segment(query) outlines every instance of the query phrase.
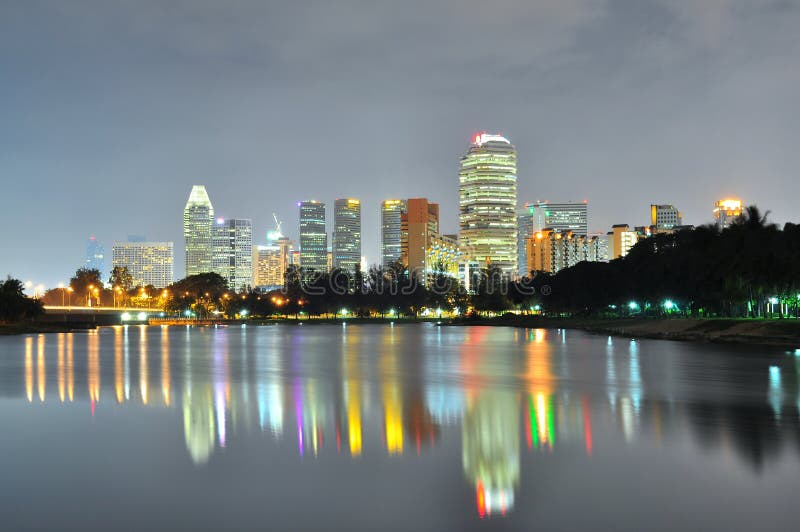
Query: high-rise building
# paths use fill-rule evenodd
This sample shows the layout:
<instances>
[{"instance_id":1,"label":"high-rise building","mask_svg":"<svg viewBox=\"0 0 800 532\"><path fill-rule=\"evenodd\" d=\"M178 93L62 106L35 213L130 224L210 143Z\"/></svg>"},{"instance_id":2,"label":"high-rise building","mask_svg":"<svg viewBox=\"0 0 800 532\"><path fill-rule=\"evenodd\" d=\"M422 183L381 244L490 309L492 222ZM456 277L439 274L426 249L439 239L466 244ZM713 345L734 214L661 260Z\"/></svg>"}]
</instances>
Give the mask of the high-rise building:
<instances>
[{"instance_id":1,"label":"high-rise building","mask_svg":"<svg viewBox=\"0 0 800 532\"><path fill-rule=\"evenodd\" d=\"M608 233L610 246L609 253L611 259L617 259L626 256L632 247L637 243L639 236L635 230L631 230L627 224L619 224L612 226L612 231Z\"/></svg>"},{"instance_id":2,"label":"high-rise building","mask_svg":"<svg viewBox=\"0 0 800 532\"><path fill-rule=\"evenodd\" d=\"M442 235L439 231L439 204L431 203L425 198L413 198L406 201L406 208L401 215L401 261L407 268L410 276L414 276L424 284L431 275L436 273L437 269L441 266L446 274L456 277L458 272L458 263L460 256L458 244L455 235Z\"/></svg>"},{"instance_id":3,"label":"high-rise building","mask_svg":"<svg viewBox=\"0 0 800 532\"><path fill-rule=\"evenodd\" d=\"M529 275L527 256L527 250L528 240L534 233L537 229L541 229L536 222L536 218L537 212L534 205L530 204L526 204L518 211L517 218L517 229L518 233L517 240L517 257L518 267L517 276L522 277Z\"/></svg>"},{"instance_id":4,"label":"high-rise building","mask_svg":"<svg viewBox=\"0 0 800 532\"><path fill-rule=\"evenodd\" d=\"M204 186L195 185L192 189L184 210L185 267L185 275L189 276L212 271L212 250L213 246L212 233L214 222L214 210Z\"/></svg>"},{"instance_id":5,"label":"high-rise building","mask_svg":"<svg viewBox=\"0 0 800 532\"><path fill-rule=\"evenodd\" d=\"M484 264L490 263L497 266L508 275L515 275L517 271L517 184L516 149L505 137L483 133L475 136L473 143L461 159L459 215L460 228L459 237L461 249L468 259Z\"/></svg>"},{"instance_id":6,"label":"high-rise building","mask_svg":"<svg viewBox=\"0 0 800 532\"><path fill-rule=\"evenodd\" d=\"M382 264L385 267L392 263L401 260L401 214L405 210L406 202L398 199L384 200L381 205L381 242Z\"/></svg>"},{"instance_id":7,"label":"high-rise building","mask_svg":"<svg viewBox=\"0 0 800 532\"><path fill-rule=\"evenodd\" d=\"M328 270L327 251L328 245L326 227L326 209L324 203L317 201L303 201L298 203L300 220L300 265L307 274L312 272L323 273Z\"/></svg>"},{"instance_id":8,"label":"high-rise building","mask_svg":"<svg viewBox=\"0 0 800 532\"><path fill-rule=\"evenodd\" d=\"M556 203L545 201L527 205L533 226L534 232L549 228L561 232L571 231L577 235L588 235L588 201L578 202Z\"/></svg>"},{"instance_id":9,"label":"high-rise building","mask_svg":"<svg viewBox=\"0 0 800 532\"><path fill-rule=\"evenodd\" d=\"M361 207L360 200L351 198L345 199L336 199L334 206L333 266L353 274L360 267L361 251Z\"/></svg>"},{"instance_id":10,"label":"high-rise building","mask_svg":"<svg viewBox=\"0 0 800 532\"><path fill-rule=\"evenodd\" d=\"M286 271L291 263L292 246L291 241L281 233L281 224L275 216L276 228L267 233L267 244L254 246L253 267L253 286L258 288L273 289L284 285Z\"/></svg>"},{"instance_id":11,"label":"high-rise building","mask_svg":"<svg viewBox=\"0 0 800 532\"><path fill-rule=\"evenodd\" d=\"M151 285L157 288L162 288L171 284L173 280L174 250L174 242L115 242L112 249L112 261L114 267L126 267L131 276L134 286L146 286Z\"/></svg>"},{"instance_id":12,"label":"high-rise building","mask_svg":"<svg viewBox=\"0 0 800 532\"><path fill-rule=\"evenodd\" d=\"M743 210L743 204L742 200L734 198L727 198L716 202L715 207L713 212L716 225L721 229L723 229L729 226L738 218L742 216Z\"/></svg>"},{"instance_id":13,"label":"high-rise building","mask_svg":"<svg viewBox=\"0 0 800 532\"><path fill-rule=\"evenodd\" d=\"M89 269L95 269L99 271L102 277L105 273L105 253L104 246L96 239L94 235L90 235L87 243L85 267Z\"/></svg>"},{"instance_id":14,"label":"high-rise building","mask_svg":"<svg viewBox=\"0 0 800 532\"><path fill-rule=\"evenodd\" d=\"M212 270L226 279L229 289L239 291L247 289L253 281L253 246L252 223L250 219L224 219L220 218L214 223L213 235Z\"/></svg>"},{"instance_id":15,"label":"high-rise building","mask_svg":"<svg viewBox=\"0 0 800 532\"><path fill-rule=\"evenodd\" d=\"M655 230L669 230L682 225L682 214L677 208L672 205L661 205L651 204L651 225L654 226Z\"/></svg>"}]
</instances>

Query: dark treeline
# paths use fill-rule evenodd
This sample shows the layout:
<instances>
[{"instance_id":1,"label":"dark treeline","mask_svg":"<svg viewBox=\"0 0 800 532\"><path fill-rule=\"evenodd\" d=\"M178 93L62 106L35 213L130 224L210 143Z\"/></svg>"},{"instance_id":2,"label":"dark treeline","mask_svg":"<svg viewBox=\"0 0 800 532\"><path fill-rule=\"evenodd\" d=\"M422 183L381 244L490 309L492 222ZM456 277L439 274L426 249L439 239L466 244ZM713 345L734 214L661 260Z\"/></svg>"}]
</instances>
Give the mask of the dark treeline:
<instances>
[{"instance_id":1,"label":"dark treeline","mask_svg":"<svg viewBox=\"0 0 800 532\"><path fill-rule=\"evenodd\" d=\"M9 277L4 281L0 283L0 323L14 323L32 320L43 313L43 306L41 301L30 298L24 295L24 284L20 280Z\"/></svg>"},{"instance_id":2,"label":"dark treeline","mask_svg":"<svg viewBox=\"0 0 800 532\"><path fill-rule=\"evenodd\" d=\"M743 216L726 229L720 230L713 226L701 226L696 229L656 235L638 242L626 257L606 263L582 263L553 275L535 275L534 284L539 287L548 286L552 294L538 299L547 312L589 315L608 314L651 314L677 313L698 316L753 317L797 315L800 301L800 226L789 223L782 229L769 222L756 206L747 207Z\"/></svg>"}]
</instances>

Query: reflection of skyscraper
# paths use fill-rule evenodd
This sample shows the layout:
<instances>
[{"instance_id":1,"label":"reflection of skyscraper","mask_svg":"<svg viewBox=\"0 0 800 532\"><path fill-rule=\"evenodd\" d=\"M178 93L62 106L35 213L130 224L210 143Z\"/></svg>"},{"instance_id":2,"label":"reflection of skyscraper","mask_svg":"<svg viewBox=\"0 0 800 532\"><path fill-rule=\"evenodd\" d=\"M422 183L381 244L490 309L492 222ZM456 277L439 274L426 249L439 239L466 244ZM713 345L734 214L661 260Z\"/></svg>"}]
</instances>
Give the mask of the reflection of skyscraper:
<instances>
[{"instance_id":1,"label":"reflection of skyscraper","mask_svg":"<svg viewBox=\"0 0 800 532\"><path fill-rule=\"evenodd\" d=\"M514 490L518 486L520 473L519 443L520 423L519 395L513 391L497 388L490 390L482 391L471 401L463 419L462 432L462 463L465 475L476 488L476 503L481 517L495 513L505 514L514 507Z\"/></svg>"},{"instance_id":2,"label":"reflection of skyscraper","mask_svg":"<svg viewBox=\"0 0 800 532\"><path fill-rule=\"evenodd\" d=\"M208 383L200 384L194 384L190 378L184 387L183 402L183 412L184 432L186 447L192 459L195 464L207 463L214 449L215 437L215 421L212 389Z\"/></svg>"},{"instance_id":3,"label":"reflection of skyscraper","mask_svg":"<svg viewBox=\"0 0 800 532\"><path fill-rule=\"evenodd\" d=\"M509 275L517 273L517 184L516 149L505 137L483 133L475 136L473 143L461 160L460 183L460 230L459 237L462 250L470 260L483 264L492 263Z\"/></svg>"},{"instance_id":4,"label":"reflection of skyscraper","mask_svg":"<svg viewBox=\"0 0 800 532\"><path fill-rule=\"evenodd\" d=\"M184 209L185 266L185 275L189 276L212 271L212 233L214 214L214 210L204 186L194 185Z\"/></svg>"}]
</instances>

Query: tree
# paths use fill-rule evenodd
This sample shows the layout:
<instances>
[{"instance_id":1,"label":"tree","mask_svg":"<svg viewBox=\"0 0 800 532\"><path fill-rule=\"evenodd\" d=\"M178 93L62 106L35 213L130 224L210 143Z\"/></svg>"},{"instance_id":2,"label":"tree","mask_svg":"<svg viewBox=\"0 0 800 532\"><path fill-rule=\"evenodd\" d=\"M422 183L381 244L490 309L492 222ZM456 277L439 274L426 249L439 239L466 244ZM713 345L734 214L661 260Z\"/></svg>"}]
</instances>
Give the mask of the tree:
<instances>
[{"instance_id":1,"label":"tree","mask_svg":"<svg viewBox=\"0 0 800 532\"><path fill-rule=\"evenodd\" d=\"M118 287L127 292L133 287L133 279L127 267L123 266L115 266L112 270L109 280L109 284L114 288Z\"/></svg>"},{"instance_id":2,"label":"tree","mask_svg":"<svg viewBox=\"0 0 800 532\"><path fill-rule=\"evenodd\" d=\"M36 318L44 312L42 302L25 296L24 291L24 286L22 282L9 276L4 282L0 283L0 322L9 323Z\"/></svg>"},{"instance_id":3,"label":"tree","mask_svg":"<svg viewBox=\"0 0 800 532\"><path fill-rule=\"evenodd\" d=\"M101 279L101 274L99 270L82 267L77 269L75 274L70 280L70 286L73 290L78 301L86 301L88 304L92 297L96 299L99 304L99 296L100 292L103 288L103 283Z\"/></svg>"}]
</instances>

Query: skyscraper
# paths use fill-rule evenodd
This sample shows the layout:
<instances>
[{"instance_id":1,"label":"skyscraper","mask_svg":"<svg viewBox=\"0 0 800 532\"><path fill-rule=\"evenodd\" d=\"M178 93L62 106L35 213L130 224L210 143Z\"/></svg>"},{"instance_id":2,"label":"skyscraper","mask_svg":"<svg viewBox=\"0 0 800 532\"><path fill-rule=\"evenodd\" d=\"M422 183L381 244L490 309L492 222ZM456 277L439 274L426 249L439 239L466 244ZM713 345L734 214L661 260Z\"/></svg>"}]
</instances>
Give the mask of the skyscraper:
<instances>
[{"instance_id":1,"label":"skyscraper","mask_svg":"<svg viewBox=\"0 0 800 532\"><path fill-rule=\"evenodd\" d=\"M264 247L260 245L254 247L253 271L254 275L253 286L263 288L272 288L283 286L285 279L285 274L291 262L291 256L292 250L291 241L281 233L281 224L274 215L276 223L276 228L267 234L267 243Z\"/></svg>"},{"instance_id":2,"label":"skyscraper","mask_svg":"<svg viewBox=\"0 0 800 532\"><path fill-rule=\"evenodd\" d=\"M443 267L445 273L453 277L457 276L458 264L460 257L458 245L455 237L450 235L442 235L439 231L439 204L431 203L425 198L413 198L407 200L405 209L401 216L401 261L407 268L410 275L415 276L421 283L426 283L429 277L435 274L438 267Z\"/></svg>"},{"instance_id":3,"label":"skyscraper","mask_svg":"<svg viewBox=\"0 0 800 532\"><path fill-rule=\"evenodd\" d=\"M661 205L651 204L651 225L655 227L656 230L670 230L677 226L682 225L682 216L680 211L672 205Z\"/></svg>"},{"instance_id":4,"label":"skyscraper","mask_svg":"<svg viewBox=\"0 0 800 532\"><path fill-rule=\"evenodd\" d=\"M253 280L252 222L248 219L218 219L214 225L213 236L212 270L225 278L231 290L240 291L250 286Z\"/></svg>"},{"instance_id":5,"label":"skyscraper","mask_svg":"<svg viewBox=\"0 0 800 532\"><path fill-rule=\"evenodd\" d=\"M335 199L334 214L333 252L333 266L347 271L352 274L360 267L361 251L361 205L358 199Z\"/></svg>"},{"instance_id":6,"label":"skyscraper","mask_svg":"<svg viewBox=\"0 0 800 532\"><path fill-rule=\"evenodd\" d=\"M118 266L127 268L132 278L133 286L144 286L151 285L157 288L164 288L173 282L174 248L173 242L115 242L112 249L112 259L114 268Z\"/></svg>"},{"instance_id":7,"label":"skyscraper","mask_svg":"<svg viewBox=\"0 0 800 532\"><path fill-rule=\"evenodd\" d=\"M327 271L327 253L326 212L325 203L311 200L298 202L300 221L300 265L307 274L312 272L323 273Z\"/></svg>"},{"instance_id":8,"label":"skyscraper","mask_svg":"<svg viewBox=\"0 0 800 532\"><path fill-rule=\"evenodd\" d=\"M517 229L518 233L517 240L517 259L518 265L517 274L521 277L528 275L530 272L528 268L527 246L528 240L538 228L536 221L536 211L534 206L530 204L526 204L518 211L517 218Z\"/></svg>"},{"instance_id":9,"label":"skyscraper","mask_svg":"<svg viewBox=\"0 0 800 532\"><path fill-rule=\"evenodd\" d=\"M382 265L385 267L392 263L400 260L401 256L401 213L406 209L406 201L397 199L390 199L382 202L381 207L381 243Z\"/></svg>"},{"instance_id":10,"label":"skyscraper","mask_svg":"<svg viewBox=\"0 0 800 532\"><path fill-rule=\"evenodd\" d=\"M105 255L104 246L96 239L94 235L90 235L87 243L85 267L91 269L97 269L101 274L101 278L105 273Z\"/></svg>"},{"instance_id":11,"label":"skyscraper","mask_svg":"<svg viewBox=\"0 0 800 532\"><path fill-rule=\"evenodd\" d=\"M195 184L192 189L184 210L185 267L185 275L189 276L212 271L212 232L214 217L214 210L204 186Z\"/></svg>"},{"instance_id":12,"label":"skyscraper","mask_svg":"<svg viewBox=\"0 0 800 532\"><path fill-rule=\"evenodd\" d=\"M534 224L534 231L540 231L546 228L550 228L560 232L572 231L576 235L588 235L588 201L578 202L554 203L544 201L528 205Z\"/></svg>"},{"instance_id":13,"label":"skyscraper","mask_svg":"<svg viewBox=\"0 0 800 532\"><path fill-rule=\"evenodd\" d=\"M517 274L517 186L516 149L505 137L483 133L475 136L473 143L461 159L460 182L460 229L459 238L462 251L468 259L484 264L490 263L497 266L508 275Z\"/></svg>"},{"instance_id":14,"label":"skyscraper","mask_svg":"<svg viewBox=\"0 0 800 532\"><path fill-rule=\"evenodd\" d=\"M741 199L729 198L717 201L713 212L714 216L715 222L720 229L723 229L727 227L743 214L743 203Z\"/></svg>"}]
</instances>

